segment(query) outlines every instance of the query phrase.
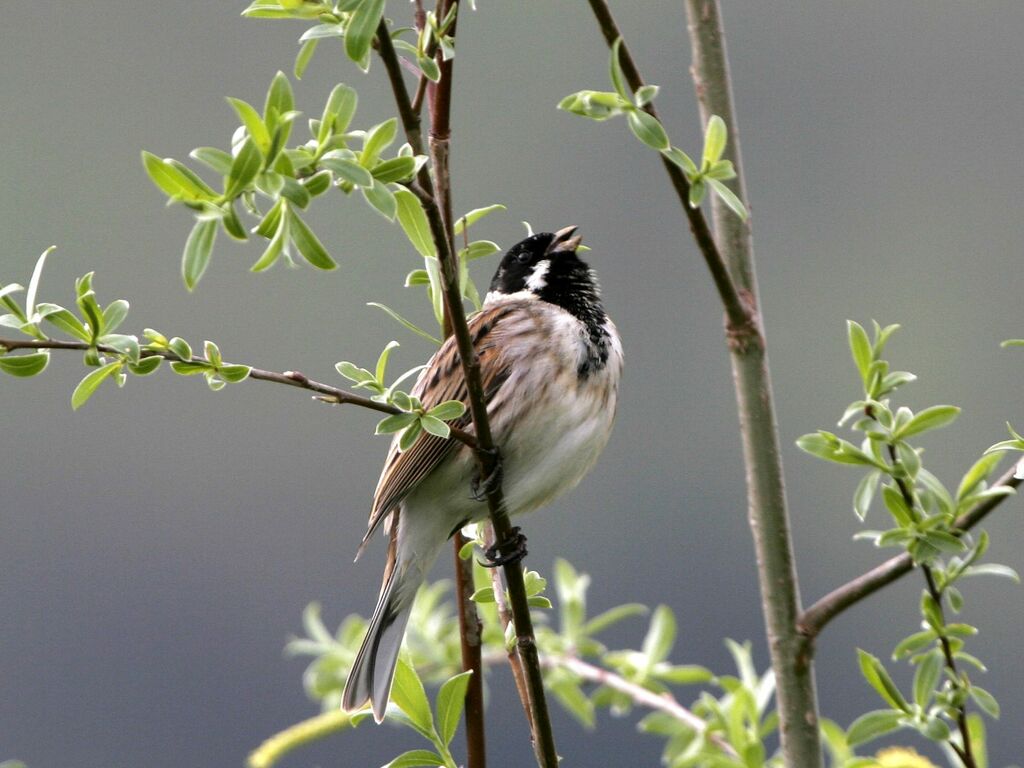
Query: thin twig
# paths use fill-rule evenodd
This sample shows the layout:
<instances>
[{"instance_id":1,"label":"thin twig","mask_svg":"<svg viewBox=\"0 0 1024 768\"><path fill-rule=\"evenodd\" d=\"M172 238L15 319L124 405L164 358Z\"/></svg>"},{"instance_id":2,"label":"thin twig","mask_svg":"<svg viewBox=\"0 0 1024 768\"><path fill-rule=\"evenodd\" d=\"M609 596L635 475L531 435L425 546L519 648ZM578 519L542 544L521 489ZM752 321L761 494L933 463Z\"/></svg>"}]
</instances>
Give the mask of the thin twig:
<instances>
[{"instance_id":1,"label":"thin twig","mask_svg":"<svg viewBox=\"0 0 1024 768\"><path fill-rule=\"evenodd\" d=\"M354 405L387 414L403 413L396 407L312 380L298 371L287 371L282 373L250 367L249 379L286 385L318 393L320 399L331 404ZM105 345L92 346L80 341L45 340L35 339L17 340L0 338L0 346L8 351L23 349L47 349L84 351L93 348L106 354L121 355L121 351ZM208 360L196 354L186 361L170 351L152 350L141 350L141 357L160 357L172 362L192 362L209 364ZM455 427L451 427L451 436L470 447L475 447L476 441L473 435Z\"/></svg>"},{"instance_id":2,"label":"thin twig","mask_svg":"<svg viewBox=\"0 0 1024 768\"><path fill-rule=\"evenodd\" d=\"M671 693L658 694L611 671L595 665L574 656L544 654L540 657L542 665L548 668L563 668L577 675L582 679L602 685L627 695L635 704L666 713L698 733L704 734L707 730L707 722L680 704ZM733 757L737 756L735 749L724 739L717 734L710 734L707 738L725 753Z\"/></svg>"},{"instance_id":3,"label":"thin twig","mask_svg":"<svg viewBox=\"0 0 1024 768\"><path fill-rule=\"evenodd\" d=\"M964 764L964 768L977 768L972 752L972 746L966 716L966 703L961 703L956 707L957 715L956 719L961 738L961 746L949 739L948 743ZM943 597L936 584L931 566L922 561L920 567L924 577L928 593L934 603L942 627L946 624ZM917 512L919 507L913 490L903 477L893 476L910 514L912 521L916 523L919 519ZM938 637L943 654L945 665L954 680L960 680L950 640L946 635L940 633ZM895 466L898 462L895 444L890 442L887 447L891 463Z\"/></svg>"},{"instance_id":4,"label":"thin twig","mask_svg":"<svg viewBox=\"0 0 1024 768\"><path fill-rule=\"evenodd\" d=\"M755 545L762 609L776 683L781 748L787 765L802 768L819 768L823 760L812 658L804 654L805 645L796 625L801 610L799 588L785 493L782 460L763 325L757 298L758 292L749 222L745 223L719 202L713 199L715 240L751 311L749 328L729 328L729 346L746 472L748 517ZM723 28L717 0L685 0L692 53L692 74L703 123L707 125L712 115L718 115L727 127L729 155L738 176L735 192L746 202L738 144L739 130L733 107Z\"/></svg>"},{"instance_id":5,"label":"thin twig","mask_svg":"<svg viewBox=\"0 0 1024 768\"><path fill-rule=\"evenodd\" d=\"M465 700L467 755L467 768L486 768L486 750L482 661L482 623L472 597L474 593L473 562L471 558L460 558L461 549L467 542L459 531L452 538L453 542L456 580L455 592L458 609L463 670L473 672L468 685Z\"/></svg>"},{"instance_id":6,"label":"thin twig","mask_svg":"<svg viewBox=\"0 0 1024 768\"><path fill-rule=\"evenodd\" d=\"M525 710L532 737L536 741L536 726L533 719L533 713L529 703L529 694L523 665L516 648L512 647L506 647L507 658L513 677L514 683ZM499 619L504 634L513 623L513 618L506 594L506 585L501 570L494 568L489 570ZM491 547L495 542L493 527L489 525L485 529L485 543Z\"/></svg>"},{"instance_id":7,"label":"thin twig","mask_svg":"<svg viewBox=\"0 0 1024 768\"><path fill-rule=\"evenodd\" d=\"M718 291L727 317L730 335L739 334L748 339L748 343L758 343L760 333L752 307L738 289L701 209L691 207L689 203L689 183L680 167L663 155L662 162L684 211L694 238L703 256ZM588 0L609 48L621 37L621 33L606 0ZM635 92L645 83L624 40L620 47L620 61L629 86ZM657 114L654 105L650 103L642 108L657 119Z\"/></svg>"},{"instance_id":8,"label":"thin twig","mask_svg":"<svg viewBox=\"0 0 1024 768\"><path fill-rule=\"evenodd\" d=\"M886 561L828 593L803 612L798 623L801 632L811 643L823 631L830 621L846 610L913 570L913 562L909 554L903 553ZM950 533L959 536L974 527L1008 497L998 496L980 503L957 518ZM1013 466L1000 477L993 487L1018 488L1023 478L1016 476L1016 466Z\"/></svg>"}]
</instances>

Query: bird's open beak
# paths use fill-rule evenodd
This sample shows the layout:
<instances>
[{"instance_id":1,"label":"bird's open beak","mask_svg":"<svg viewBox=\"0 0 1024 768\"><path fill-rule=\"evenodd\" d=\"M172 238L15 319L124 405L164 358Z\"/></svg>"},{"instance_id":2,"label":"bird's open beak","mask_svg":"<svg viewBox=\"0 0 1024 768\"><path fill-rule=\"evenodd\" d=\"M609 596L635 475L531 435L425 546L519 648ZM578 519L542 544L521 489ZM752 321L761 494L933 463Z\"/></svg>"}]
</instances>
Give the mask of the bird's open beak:
<instances>
[{"instance_id":1,"label":"bird's open beak","mask_svg":"<svg viewBox=\"0 0 1024 768\"><path fill-rule=\"evenodd\" d=\"M576 235L577 226L569 226L556 232L552 241L546 250L545 255L553 254L559 252L575 252L576 248L580 245L582 238Z\"/></svg>"}]
</instances>

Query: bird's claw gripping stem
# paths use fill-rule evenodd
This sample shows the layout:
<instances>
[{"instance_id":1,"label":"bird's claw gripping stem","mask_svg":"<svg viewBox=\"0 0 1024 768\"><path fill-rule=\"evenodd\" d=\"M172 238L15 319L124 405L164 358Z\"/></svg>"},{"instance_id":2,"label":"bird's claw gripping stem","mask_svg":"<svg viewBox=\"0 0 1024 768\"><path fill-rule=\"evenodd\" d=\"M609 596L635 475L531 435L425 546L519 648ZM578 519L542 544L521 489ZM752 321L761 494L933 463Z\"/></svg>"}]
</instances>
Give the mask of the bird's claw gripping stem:
<instances>
[{"instance_id":1,"label":"bird's claw gripping stem","mask_svg":"<svg viewBox=\"0 0 1024 768\"><path fill-rule=\"evenodd\" d=\"M486 561L480 563L483 567L492 568L520 562L528 554L526 546L527 539L521 532L519 527L512 527L510 538L502 542L497 542L483 550Z\"/></svg>"},{"instance_id":2,"label":"bird's claw gripping stem","mask_svg":"<svg viewBox=\"0 0 1024 768\"><path fill-rule=\"evenodd\" d=\"M499 487L503 476L503 467L501 457L497 449L495 448L488 452L493 458L493 464L490 472L485 478L479 473L472 478L471 487L471 498L478 502L482 502L486 501L488 495Z\"/></svg>"}]
</instances>

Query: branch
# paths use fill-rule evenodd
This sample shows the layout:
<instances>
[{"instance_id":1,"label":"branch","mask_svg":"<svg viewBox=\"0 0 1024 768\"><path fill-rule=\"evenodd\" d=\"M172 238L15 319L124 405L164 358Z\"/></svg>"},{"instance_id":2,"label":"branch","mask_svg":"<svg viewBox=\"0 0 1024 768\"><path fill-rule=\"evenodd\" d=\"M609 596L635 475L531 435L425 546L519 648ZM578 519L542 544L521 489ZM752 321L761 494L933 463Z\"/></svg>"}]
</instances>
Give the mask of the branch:
<instances>
[{"instance_id":1,"label":"branch","mask_svg":"<svg viewBox=\"0 0 1024 768\"><path fill-rule=\"evenodd\" d=\"M785 495L782 462L769 368L757 299L758 292L749 226L720 204L714 203L715 238L732 275L737 276L750 303L751 328L730 329L729 344L745 463L749 521L754 540L762 606L773 669L776 676L781 745L786 765L803 768L819 768L823 761L812 660L796 624L801 611L798 582ZM730 156L738 176L737 194L745 200L738 144L739 133L734 113L723 31L717 0L686 0L689 34L693 51L692 72L704 125L714 113L726 123Z\"/></svg>"},{"instance_id":2,"label":"branch","mask_svg":"<svg viewBox=\"0 0 1024 768\"><path fill-rule=\"evenodd\" d=\"M331 404L354 405L387 414L403 413L397 407L312 380L298 371L275 372L248 366L250 370L249 379L271 382L312 391L320 395L318 399ZM103 345L92 346L82 341L71 341L30 339L20 340L0 338L0 348L10 351L21 349L48 349L84 351L93 348L107 354L117 355L121 354L117 349ZM160 357L173 362L187 362L210 363L204 358L195 354L187 361L170 351L142 350L141 357ZM450 425L452 437L470 447L476 447L476 440L473 435Z\"/></svg>"},{"instance_id":3,"label":"branch","mask_svg":"<svg viewBox=\"0 0 1024 768\"><path fill-rule=\"evenodd\" d=\"M413 187L423 206L437 252L445 301L446 319L455 338L466 384L468 403L476 438L475 453L483 477L494 477L499 465L498 454L491 435L478 359L469 332L459 284L457 259L451 235L449 194L450 180L447 170L447 145L450 132L449 115L451 101L452 67L450 61L441 63L441 81L437 84L431 111L430 155L435 172L432 179L425 166L419 171L418 184ZM515 622L519 654L526 672L528 696L523 705L528 709L537 763L543 768L557 768L558 764L522 570L517 562L504 565ZM500 543L512 540L513 534L500 483L488 483L487 502L492 524ZM404 79L389 77L401 114L412 115L412 104L406 111L403 105L409 101ZM396 71L399 65L393 46L380 39L379 51L389 72ZM447 12L450 2L439 2L439 18Z\"/></svg>"},{"instance_id":4,"label":"branch","mask_svg":"<svg viewBox=\"0 0 1024 768\"><path fill-rule=\"evenodd\" d=\"M465 701L467 756L468 768L486 768L486 754L482 654L482 624L475 603L471 598L474 593L473 562L472 558L462 559L459 554L466 541L460 531L452 537L454 550L456 582L455 589L458 611L463 671L473 671L469 680Z\"/></svg>"},{"instance_id":5,"label":"branch","mask_svg":"<svg viewBox=\"0 0 1024 768\"><path fill-rule=\"evenodd\" d=\"M847 609L913 570L913 561L906 552L888 560L834 590L821 598L801 614L798 623L799 629L809 643L813 642L829 622ZM985 500L956 519L952 533L959 536L974 527L1008 497L1002 496ZM1002 475L993 487L1017 488L1024 478L1016 476L1016 464Z\"/></svg>"},{"instance_id":6,"label":"branch","mask_svg":"<svg viewBox=\"0 0 1024 768\"><path fill-rule=\"evenodd\" d=\"M627 695L636 704L665 713L702 735L707 731L707 722L683 706L669 693L659 694L630 681L615 673L585 661L577 657L545 654L541 658L542 665L549 668L562 667L572 672L585 680L606 686ZM718 734L710 734L707 738L726 754L732 757L738 756L732 746Z\"/></svg>"},{"instance_id":7,"label":"branch","mask_svg":"<svg viewBox=\"0 0 1024 768\"><path fill-rule=\"evenodd\" d=\"M246 762L247 768L270 768L288 753L301 746L323 738L335 732L353 727L352 720L353 714L340 709L332 709L293 725L269 738L249 754Z\"/></svg>"},{"instance_id":8,"label":"branch","mask_svg":"<svg viewBox=\"0 0 1024 768\"><path fill-rule=\"evenodd\" d=\"M701 209L691 207L689 203L689 183L682 171L675 163L662 155L661 160L685 213L692 233L708 267L721 299L727 317L730 336L741 335L755 343L759 343L760 335L756 313L750 305L749 296L742 296L734 281L732 274L716 243ZM621 33L612 15L606 0L588 0L609 48L622 37ZM623 39L620 48L620 61L629 86L635 92L645 83ZM653 104L649 103L643 109L654 117L658 116ZM730 141L733 134L733 127L728 122ZM744 198L741 186L737 192Z\"/></svg>"}]
</instances>

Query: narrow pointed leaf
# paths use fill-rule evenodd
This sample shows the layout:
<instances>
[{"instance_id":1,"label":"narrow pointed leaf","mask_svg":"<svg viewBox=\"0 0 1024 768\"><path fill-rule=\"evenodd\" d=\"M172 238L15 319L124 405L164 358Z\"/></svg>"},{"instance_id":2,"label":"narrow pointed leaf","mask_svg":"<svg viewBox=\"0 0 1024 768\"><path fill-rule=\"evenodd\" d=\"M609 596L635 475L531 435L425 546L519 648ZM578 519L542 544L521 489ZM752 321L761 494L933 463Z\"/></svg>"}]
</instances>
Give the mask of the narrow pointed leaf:
<instances>
[{"instance_id":1,"label":"narrow pointed leaf","mask_svg":"<svg viewBox=\"0 0 1024 768\"><path fill-rule=\"evenodd\" d=\"M74 390L71 400L72 408L77 410L92 396L104 380L120 369L122 363L118 361L106 365L93 371L83 378Z\"/></svg>"}]
</instances>

